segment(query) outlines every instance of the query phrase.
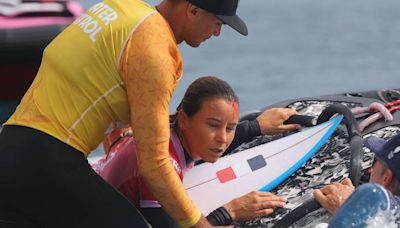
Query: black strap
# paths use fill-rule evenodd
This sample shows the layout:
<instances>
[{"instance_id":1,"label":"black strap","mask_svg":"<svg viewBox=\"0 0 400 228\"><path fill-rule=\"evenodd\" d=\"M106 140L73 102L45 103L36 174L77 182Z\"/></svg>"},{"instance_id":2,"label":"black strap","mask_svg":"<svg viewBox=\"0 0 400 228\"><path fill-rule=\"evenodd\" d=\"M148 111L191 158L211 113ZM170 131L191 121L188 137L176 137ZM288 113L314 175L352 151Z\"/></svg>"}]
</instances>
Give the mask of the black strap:
<instances>
[{"instance_id":1,"label":"black strap","mask_svg":"<svg viewBox=\"0 0 400 228\"><path fill-rule=\"evenodd\" d=\"M351 159L350 164L349 177L352 181L355 186L358 185L360 180L362 167L361 168L362 158L362 138L358 128L358 125L353 114L347 106L338 103L327 107L319 116L317 122L319 124L329 120L333 115L340 114L344 116L343 120L347 128L350 145L351 153ZM287 227L297 221L303 217L307 214L316 210L322 206L313 198L312 198L293 210L280 220L274 224L273 228L282 227Z\"/></svg>"},{"instance_id":2,"label":"black strap","mask_svg":"<svg viewBox=\"0 0 400 228\"><path fill-rule=\"evenodd\" d=\"M208 215L207 218L207 219L211 225L218 226L226 226L231 225L232 221L233 222L231 217L228 211L223 207L219 207Z\"/></svg>"},{"instance_id":3,"label":"black strap","mask_svg":"<svg viewBox=\"0 0 400 228\"><path fill-rule=\"evenodd\" d=\"M349 177L355 186L358 186L362 173L362 169L361 165L362 161L362 139L361 134L359 130L357 122L354 116L349 108L342 104L338 103L327 107L319 116L317 122L319 124L327 121L336 114L340 114L344 116L343 121L346 126L348 134L348 139L350 144L351 154Z\"/></svg>"},{"instance_id":4,"label":"black strap","mask_svg":"<svg viewBox=\"0 0 400 228\"><path fill-rule=\"evenodd\" d=\"M313 116L301 115L292 115L288 120L284 121L284 124L299 124L303 126L310 127L315 125L315 118Z\"/></svg>"},{"instance_id":5,"label":"black strap","mask_svg":"<svg viewBox=\"0 0 400 228\"><path fill-rule=\"evenodd\" d=\"M321 205L313 198L311 199L306 201L301 205L293 210L283 218L275 223L273 227L274 228L286 228L288 227L296 221L300 220L302 218L307 214L311 212L315 211L321 207Z\"/></svg>"}]
</instances>

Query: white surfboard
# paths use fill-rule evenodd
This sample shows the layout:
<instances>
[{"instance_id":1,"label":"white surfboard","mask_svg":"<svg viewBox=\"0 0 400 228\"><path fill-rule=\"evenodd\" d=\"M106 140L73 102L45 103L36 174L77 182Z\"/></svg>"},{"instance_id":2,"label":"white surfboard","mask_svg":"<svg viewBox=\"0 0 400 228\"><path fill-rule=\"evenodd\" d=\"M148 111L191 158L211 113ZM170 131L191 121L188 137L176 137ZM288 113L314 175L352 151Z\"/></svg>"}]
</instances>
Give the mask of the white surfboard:
<instances>
[{"instance_id":1,"label":"white surfboard","mask_svg":"<svg viewBox=\"0 0 400 228\"><path fill-rule=\"evenodd\" d=\"M298 169L313 155L318 151L335 130L342 120L343 116L337 116L329 121L313 127L305 129L295 134L230 155L221 158L215 163L204 163L196 166L186 174L183 181L186 189L197 207L206 215L231 200L255 190L269 191L285 180L294 172Z\"/></svg>"}]
</instances>

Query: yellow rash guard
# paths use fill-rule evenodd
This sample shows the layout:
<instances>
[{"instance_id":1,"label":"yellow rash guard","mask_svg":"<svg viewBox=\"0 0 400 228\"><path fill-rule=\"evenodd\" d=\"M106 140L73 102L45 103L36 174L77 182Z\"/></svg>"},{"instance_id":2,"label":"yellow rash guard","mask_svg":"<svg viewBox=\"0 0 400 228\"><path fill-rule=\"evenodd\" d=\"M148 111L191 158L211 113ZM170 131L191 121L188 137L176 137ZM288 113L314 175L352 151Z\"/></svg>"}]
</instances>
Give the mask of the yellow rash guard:
<instances>
[{"instance_id":1,"label":"yellow rash guard","mask_svg":"<svg viewBox=\"0 0 400 228\"><path fill-rule=\"evenodd\" d=\"M167 212L183 227L192 226L200 219L201 214L191 201L169 160L168 146L169 142L169 107L170 99L182 74L182 61L173 32L163 17L153 8L138 0L107 0L93 6L58 36L46 47L38 74L13 115L5 124L26 126L40 130L83 152L86 156L95 149L112 128L131 125L137 145L139 168L149 187Z\"/></svg>"}]
</instances>

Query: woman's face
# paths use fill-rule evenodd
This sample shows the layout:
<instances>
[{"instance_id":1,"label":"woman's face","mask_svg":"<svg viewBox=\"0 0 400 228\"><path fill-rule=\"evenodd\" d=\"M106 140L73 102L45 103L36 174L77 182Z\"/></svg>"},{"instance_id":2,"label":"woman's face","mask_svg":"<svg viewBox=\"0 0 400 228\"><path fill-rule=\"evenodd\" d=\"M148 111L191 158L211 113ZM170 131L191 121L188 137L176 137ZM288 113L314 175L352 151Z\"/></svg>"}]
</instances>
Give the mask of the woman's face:
<instances>
[{"instance_id":1,"label":"woman's face","mask_svg":"<svg viewBox=\"0 0 400 228\"><path fill-rule=\"evenodd\" d=\"M199 111L191 117L189 117L181 110L179 113L179 126L181 134L182 145L187 149L191 156L195 160L203 160L206 162L215 162L220 157L230 144L234 137L235 131L239 118L238 103L219 98L214 98L203 101Z\"/></svg>"}]
</instances>

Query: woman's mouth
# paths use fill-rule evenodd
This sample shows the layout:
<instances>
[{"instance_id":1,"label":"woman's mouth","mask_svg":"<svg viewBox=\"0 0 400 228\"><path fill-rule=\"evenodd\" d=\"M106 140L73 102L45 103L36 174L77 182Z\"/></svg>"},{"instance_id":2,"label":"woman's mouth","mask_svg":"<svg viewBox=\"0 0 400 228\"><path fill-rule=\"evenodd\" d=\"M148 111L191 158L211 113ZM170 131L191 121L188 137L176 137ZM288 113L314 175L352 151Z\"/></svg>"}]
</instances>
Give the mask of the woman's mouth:
<instances>
[{"instance_id":1,"label":"woman's mouth","mask_svg":"<svg viewBox=\"0 0 400 228\"><path fill-rule=\"evenodd\" d=\"M220 148L214 148L209 150L211 150L211 151L217 154L222 154L224 151L224 149Z\"/></svg>"}]
</instances>

